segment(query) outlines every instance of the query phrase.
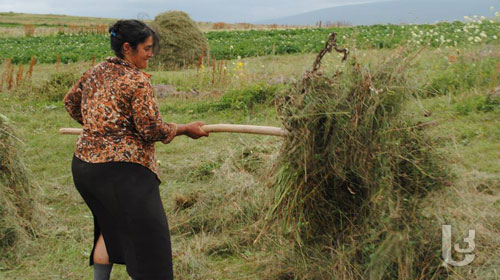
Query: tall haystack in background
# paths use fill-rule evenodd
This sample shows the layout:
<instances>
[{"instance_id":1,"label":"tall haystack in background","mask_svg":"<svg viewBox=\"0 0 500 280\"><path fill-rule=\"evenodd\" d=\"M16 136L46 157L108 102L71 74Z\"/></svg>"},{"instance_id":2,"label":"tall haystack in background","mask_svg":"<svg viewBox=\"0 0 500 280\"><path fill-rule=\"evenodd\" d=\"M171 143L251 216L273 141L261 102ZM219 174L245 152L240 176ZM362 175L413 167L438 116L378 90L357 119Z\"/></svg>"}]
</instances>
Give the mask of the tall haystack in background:
<instances>
[{"instance_id":1,"label":"tall haystack in background","mask_svg":"<svg viewBox=\"0 0 500 280\"><path fill-rule=\"evenodd\" d=\"M430 225L422 213L422 200L446 181L447 173L424 130L425 124L416 123L401 110L407 100L415 90L410 85L406 70L412 56L402 49L369 65L361 65L354 58L348 58L346 64L333 74L321 74L318 70L322 57L328 49L337 48L333 34L318 57L312 71L286 93L279 108L284 127L291 133L284 141L276 169L274 206L270 212L274 219L281 222L283 233L294 241L299 257L291 257L290 268L297 278L324 279L429 279L439 273L440 259L436 254L440 247L439 225ZM309 267L302 270L297 267L304 264Z\"/></svg>"},{"instance_id":2,"label":"tall haystack in background","mask_svg":"<svg viewBox=\"0 0 500 280\"><path fill-rule=\"evenodd\" d=\"M13 130L7 125L8 119L0 113L0 263L11 263L16 261L16 257L19 252L19 245L24 244L27 239L34 233L34 226L38 217L34 216L40 214L38 210L38 205L36 200L37 192L30 183L26 168L19 157L16 147L19 141L14 134Z\"/></svg>"},{"instance_id":3,"label":"tall haystack in background","mask_svg":"<svg viewBox=\"0 0 500 280\"><path fill-rule=\"evenodd\" d=\"M185 13L181 11L167 11L156 16L152 26L157 33L160 39L160 52L152 59L152 65L158 67L166 69L176 69L192 65L199 61L205 51L206 54L208 44L207 40L196 23Z\"/></svg>"}]
</instances>

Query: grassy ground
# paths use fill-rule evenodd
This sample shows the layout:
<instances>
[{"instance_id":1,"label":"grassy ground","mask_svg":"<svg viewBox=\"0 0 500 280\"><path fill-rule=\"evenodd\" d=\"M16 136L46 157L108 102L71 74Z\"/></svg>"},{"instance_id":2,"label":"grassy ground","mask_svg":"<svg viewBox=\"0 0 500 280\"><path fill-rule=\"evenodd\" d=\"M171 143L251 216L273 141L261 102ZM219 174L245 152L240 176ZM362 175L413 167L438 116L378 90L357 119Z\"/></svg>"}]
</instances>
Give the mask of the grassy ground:
<instances>
[{"instance_id":1,"label":"grassy ground","mask_svg":"<svg viewBox=\"0 0 500 280\"><path fill-rule=\"evenodd\" d=\"M262 231L262 217L266 212L273 191L267 184L273 159L279 151L280 138L231 134L213 134L208 138L197 140L180 137L168 145L156 144L163 183L160 187L172 234L175 274L178 279L285 279L289 272L300 270L300 261L287 259L289 243L270 231ZM435 226L427 230L440 232L442 224L453 224L453 240L457 242L466 235L468 229L476 229L476 259L471 265L461 268L453 268L451 279L500 279L500 248L500 125L498 104L491 110L484 110L477 104L500 83L496 79L481 72L472 86L465 85L461 88L412 100L406 109L409 116L426 122L437 121L439 126L427 128L429 134L438 140L455 175L453 182L430 198L426 210L427 215L435 221ZM0 279L91 279L91 268L86 266L92 243L92 216L73 186L70 165L76 136L62 136L58 134L59 127L76 127L76 123L66 113L61 102L51 102L4 90L0 95L0 112L8 117L22 142L19 146L36 186L43 190L41 218L46 222L38 231L38 238L19 247L19 261L0 263ZM227 110L198 113L194 110L173 111L167 108L187 106L195 108L208 101L217 99L225 91L259 82L289 81L297 78L312 65L313 55L293 55L289 56L272 56L229 62L230 71L224 82L212 84L209 69L200 74L195 70L153 73L153 82L173 84L182 89L195 88L209 94L192 98L163 98L158 101L164 120L183 123L200 119L208 123L236 123L280 126L273 106L260 105L248 110ZM415 81L424 84L452 68L449 57L456 51L431 50L422 52L413 68ZM488 60L498 64L498 57L497 46L482 46L469 50L461 50L461 57L473 60L469 65ZM37 86L56 70L54 65L36 65L32 85ZM90 66L87 62L69 65L60 65L59 71L82 72ZM388 51L357 52L358 57L367 61L384 57ZM116 266L111 276L115 279L127 279L124 266ZM324 63L325 70L338 67L338 58L330 55ZM476 68L464 68L468 74ZM485 78L492 83L481 83Z\"/></svg>"},{"instance_id":2,"label":"grassy ground","mask_svg":"<svg viewBox=\"0 0 500 280\"><path fill-rule=\"evenodd\" d=\"M456 105L469 97L470 93L455 98L440 97L424 100L420 103L413 104L417 109L421 106L433 114L430 119L438 121L439 125L428 130L431 135L440 140L440 147L445 153L455 178L451 185L438 192L428 201L427 216L436 220L435 230L439 230L441 225L448 224L452 225L454 237L457 243L468 236L468 229L476 230L476 258L471 265L459 268L453 268L457 273L451 279L498 279L500 275L498 268L500 263L500 207L500 145L499 141L500 131L498 113L481 113L475 112L468 115L463 115L457 112ZM467 247L466 243L460 242L463 248ZM462 256L454 259L462 260Z\"/></svg>"}]
</instances>

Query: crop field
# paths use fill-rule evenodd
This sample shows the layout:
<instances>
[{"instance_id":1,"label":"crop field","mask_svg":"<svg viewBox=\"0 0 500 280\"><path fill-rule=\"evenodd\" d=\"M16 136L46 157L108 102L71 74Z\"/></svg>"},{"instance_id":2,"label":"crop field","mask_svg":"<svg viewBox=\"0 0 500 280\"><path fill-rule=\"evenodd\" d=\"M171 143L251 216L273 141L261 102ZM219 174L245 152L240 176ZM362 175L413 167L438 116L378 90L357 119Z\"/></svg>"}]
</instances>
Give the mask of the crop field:
<instances>
[{"instance_id":1,"label":"crop field","mask_svg":"<svg viewBox=\"0 0 500 280\"><path fill-rule=\"evenodd\" d=\"M170 122L183 123L200 120L208 124L224 123L283 126L279 104L285 93L297 88L333 30L339 34L338 46L347 47L362 68L368 68L404 49L412 59L408 66L408 79L402 86L406 99L401 109L405 119L417 124L417 129L430 139L450 174L448 179L422 202L422 232L438 235L440 240L427 240L421 248L431 248L436 263L442 263L441 236L442 225L452 225L453 242L465 249L468 230L475 230L475 261L465 266L440 265L432 277L415 279L500 279L500 39L500 23L480 18L468 18L465 22L443 23L432 25L385 25L307 29L206 31L211 59L226 60L219 65L208 61L198 67L166 71L162 69L148 69L163 119ZM270 222L269 214L274 204L276 162L282 152L283 138L243 134L213 133L209 137L196 140L180 137L167 145L157 143L156 148L162 182L160 189L172 236L174 272L177 279L396 279L388 276L406 272L385 263L377 262L377 256L401 253L396 246L389 252L375 250L375 245L361 248L362 257L373 261L361 267L367 271L378 265L386 274L386 278L363 274L349 274L351 267L342 257L350 248L333 243L320 248L295 247L290 237ZM0 279L47 279L91 279L92 269L88 264L93 237L92 215L74 187L70 170L76 136L59 135L59 127L79 127L64 109L62 98L81 73L111 54L108 36L83 32L31 37L0 35L1 80L0 85L0 120L12 128L12 138L33 189L37 192L35 221L26 237L0 257ZM326 54L321 66L325 75L342 73L346 67L337 54ZM111 279L128 279L124 266L114 265ZM0 14L1 29L19 28L16 22L8 23L6 14ZM64 18L39 18L42 23L64 24ZM420 259L407 259L402 255L409 271ZM384 221L390 221L399 217L381 213ZM106 24L109 19L95 19L95 24ZM454 260L463 260L463 254L453 254ZM395 201L396 209L409 201ZM377 199L390 201L389 196ZM37 60L30 65L33 55ZM333 115L345 112L328 112Z\"/></svg>"},{"instance_id":2,"label":"crop field","mask_svg":"<svg viewBox=\"0 0 500 280\"><path fill-rule=\"evenodd\" d=\"M498 34L500 30L500 23L480 19L467 22L442 23L434 25L383 25L331 28L321 28L274 30L226 31L215 31L205 32L210 47L209 56L222 60L269 55L276 55L300 53L317 53L323 47L325 40L332 31L339 33L339 44L348 44L351 48L366 49L392 49L400 45L404 45L416 47L427 46L433 48L447 48L464 47L475 44L499 42ZM55 63L58 56L61 63L65 63L81 61L89 61L94 58L100 60L112 54L109 49L108 35L81 33L71 33L49 36L19 37L8 37L0 39L0 47L3 51L0 55L0 59L12 58L14 63L28 63L34 55L40 63Z\"/></svg>"}]
</instances>

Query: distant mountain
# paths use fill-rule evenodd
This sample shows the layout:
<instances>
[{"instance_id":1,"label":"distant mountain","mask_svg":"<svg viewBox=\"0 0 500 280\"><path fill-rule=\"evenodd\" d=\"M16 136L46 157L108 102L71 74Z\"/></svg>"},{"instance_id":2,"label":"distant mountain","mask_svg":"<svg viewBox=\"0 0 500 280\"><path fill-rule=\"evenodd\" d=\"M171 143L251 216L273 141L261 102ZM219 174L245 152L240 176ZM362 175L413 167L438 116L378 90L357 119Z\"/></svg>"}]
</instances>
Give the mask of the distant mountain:
<instances>
[{"instance_id":1,"label":"distant mountain","mask_svg":"<svg viewBox=\"0 0 500 280\"><path fill-rule=\"evenodd\" d=\"M255 22L259 24L314 25L321 20L323 23L330 22L347 22L354 25L360 25L413 23L434 23L437 21L446 21L463 20L463 16L471 16L475 15L489 17L494 17L494 11L490 10L491 5L495 7L497 12L500 8L500 2L496 0L395 0L393 1L377 2L333 7L300 14L281 18L267 20Z\"/></svg>"}]
</instances>

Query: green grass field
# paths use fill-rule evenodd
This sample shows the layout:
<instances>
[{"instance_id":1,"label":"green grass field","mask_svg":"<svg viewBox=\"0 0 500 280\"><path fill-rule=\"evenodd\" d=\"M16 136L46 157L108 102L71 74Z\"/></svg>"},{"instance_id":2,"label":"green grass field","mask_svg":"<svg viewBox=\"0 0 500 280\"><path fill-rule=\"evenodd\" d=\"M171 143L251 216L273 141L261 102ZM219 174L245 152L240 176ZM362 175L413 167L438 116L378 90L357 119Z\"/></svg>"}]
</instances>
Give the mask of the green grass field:
<instances>
[{"instance_id":1,"label":"green grass field","mask_svg":"<svg viewBox=\"0 0 500 280\"><path fill-rule=\"evenodd\" d=\"M316 271L332 272L337 264L326 263L327 257L307 260L294 258L290 242L275 232L265 229L262 218L267 212L273 192L269 184L273 162L278 155L281 141L278 137L215 133L210 136L196 141L181 136L168 145L156 144L162 181L160 188L172 235L175 274L177 279L293 279L293 275L313 279ZM426 200L425 214L434 224L426 230L440 232L442 224L452 224L454 241L466 237L469 229L476 229L476 260L466 267L449 267L449 279L500 279L500 99L500 54L498 40L457 48L422 48L410 69L412 80L421 89L405 106L406 115L418 121L438 123L424 129L436 141L454 175L451 183ZM88 61L66 64L36 64L31 83L9 90L4 86L0 94L0 113L9 119L9 124L16 130L17 146L28 169L34 187L41 191L40 227L36 228L36 236L24 244L19 244L11 258L0 262L0 279L91 279L92 271L87 264L93 237L92 215L73 186L70 167L76 136L64 136L57 133L60 127L78 127L66 112L61 101L52 101L39 88L53 74L59 72L82 73L91 66ZM312 65L314 54L273 55L231 60L225 72L213 71L208 67L201 70L161 71L152 72L154 84L171 84L180 92L198 91L199 95L162 97L157 100L164 120L179 123L201 120L211 124L226 123L280 126L272 96L259 99L250 98L272 84L279 86L299 79ZM393 51L386 49L355 50L352 54L365 63L383 58ZM322 69L335 69L340 67L337 55L327 55ZM128 279L124 266L115 265L111 279Z\"/></svg>"}]
</instances>

